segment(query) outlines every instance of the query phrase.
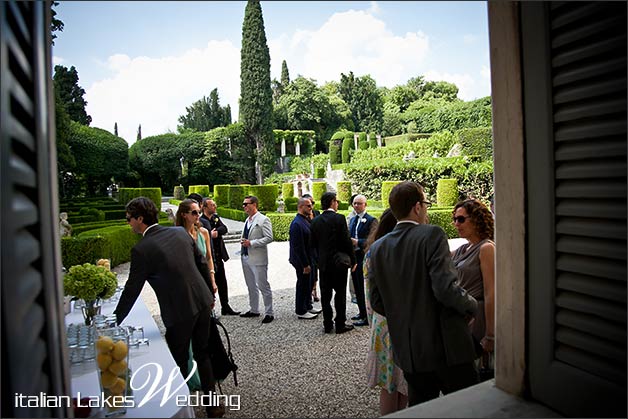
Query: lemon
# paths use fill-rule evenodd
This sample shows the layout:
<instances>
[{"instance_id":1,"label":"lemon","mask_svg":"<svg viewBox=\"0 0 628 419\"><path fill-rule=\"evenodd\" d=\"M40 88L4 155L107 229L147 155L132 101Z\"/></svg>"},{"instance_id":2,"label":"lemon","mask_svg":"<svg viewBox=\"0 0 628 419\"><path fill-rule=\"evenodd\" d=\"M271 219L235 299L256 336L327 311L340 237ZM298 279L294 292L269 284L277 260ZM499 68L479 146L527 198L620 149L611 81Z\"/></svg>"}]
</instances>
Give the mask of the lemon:
<instances>
[{"instance_id":1,"label":"lemon","mask_svg":"<svg viewBox=\"0 0 628 419\"><path fill-rule=\"evenodd\" d=\"M106 353L110 352L113 348L114 347L114 343L111 337L105 336L99 336L98 340L96 342L96 347L99 353Z\"/></svg>"},{"instance_id":2,"label":"lemon","mask_svg":"<svg viewBox=\"0 0 628 419\"><path fill-rule=\"evenodd\" d=\"M97 356L97 363L98 367L102 370L107 370L111 364L113 360L111 356L107 353L99 353Z\"/></svg>"},{"instance_id":3,"label":"lemon","mask_svg":"<svg viewBox=\"0 0 628 419\"><path fill-rule=\"evenodd\" d=\"M121 360L126 357L126 356L128 352L128 348L125 342L121 340L119 341L118 341L113 345L113 349L111 354L114 360Z\"/></svg>"},{"instance_id":4,"label":"lemon","mask_svg":"<svg viewBox=\"0 0 628 419\"><path fill-rule=\"evenodd\" d=\"M123 392L126 387L126 382L124 379L120 378L116 378L116 379L114 383L109 389L113 394L120 394Z\"/></svg>"},{"instance_id":5,"label":"lemon","mask_svg":"<svg viewBox=\"0 0 628 419\"><path fill-rule=\"evenodd\" d=\"M115 384L117 379L118 379L117 376L109 371L105 371L101 373L101 380L102 386L106 388L110 388Z\"/></svg>"},{"instance_id":6,"label":"lemon","mask_svg":"<svg viewBox=\"0 0 628 419\"><path fill-rule=\"evenodd\" d=\"M109 371L118 376L122 375L126 372L127 366L127 362L123 359L124 360L114 361L108 367Z\"/></svg>"}]
</instances>

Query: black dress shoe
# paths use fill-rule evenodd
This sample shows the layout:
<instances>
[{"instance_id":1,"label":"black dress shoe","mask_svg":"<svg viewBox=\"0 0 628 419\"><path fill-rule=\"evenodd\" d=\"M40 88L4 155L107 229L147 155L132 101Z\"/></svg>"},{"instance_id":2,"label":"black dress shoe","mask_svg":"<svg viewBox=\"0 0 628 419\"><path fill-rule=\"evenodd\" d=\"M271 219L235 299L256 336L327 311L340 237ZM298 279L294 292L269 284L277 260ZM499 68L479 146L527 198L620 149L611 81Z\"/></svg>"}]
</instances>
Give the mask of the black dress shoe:
<instances>
[{"instance_id":1,"label":"black dress shoe","mask_svg":"<svg viewBox=\"0 0 628 419\"><path fill-rule=\"evenodd\" d=\"M355 321L363 319L363 317L359 314L350 318L352 319L350 320L355 320Z\"/></svg>"},{"instance_id":2,"label":"black dress shoe","mask_svg":"<svg viewBox=\"0 0 628 419\"><path fill-rule=\"evenodd\" d=\"M247 313L241 314L240 313L240 317L249 318L255 317L259 317L260 315L260 313L254 313L250 311L245 312Z\"/></svg>"},{"instance_id":3,"label":"black dress shoe","mask_svg":"<svg viewBox=\"0 0 628 419\"><path fill-rule=\"evenodd\" d=\"M269 323L273 321L274 320L274 316L270 315L265 315L265 316L262 321L263 324Z\"/></svg>"},{"instance_id":4,"label":"black dress shoe","mask_svg":"<svg viewBox=\"0 0 628 419\"><path fill-rule=\"evenodd\" d=\"M353 325L356 326L368 326L368 321L366 318L362 318L358 320L353 322Z\"/></svg>"},{"instance_id":5,"label":"black dress shoe","mask_svg":"<svg viewBox=\"0 0 628 419\"><path fill-rule=\"evenodd\" d=\"M234 310L230 308L226 310L221 310L221 314L224 315L240 315L240 312L238 311L234 311Z\"/></svg>"},{"instance_id":6,"label":"black dress shoe","mask_svg":"<svg viewBox=\"0 0 628 419\"><path fill-rule=\"evenodd\" d=\"M328 334L332 333L333 329L333 326L325 326L324 329L324 333Z\"/></svg>"},{"instance_id":7,"label":"black dress shoe","mask_svg":"<svg viewBox=\"0 0 628 419\"><path fill-rule=\"evenodd\" d=\"M221 418L225 415L225 410L224 406L207 406L206 409L207 417L210 418Z\"/></svg>"},{"instance_id":8,"label":"black dress shoe","mask_svg":"<svg viewBox=\"0 0 628 419\"><path fill-rule=\"evenodd\" d=\"M344 326L338 327L336 329L336 334L339 334L344 333L350 331L354 329L354 327L353 325L345 324Z\"/></svg>"}]
</instances>

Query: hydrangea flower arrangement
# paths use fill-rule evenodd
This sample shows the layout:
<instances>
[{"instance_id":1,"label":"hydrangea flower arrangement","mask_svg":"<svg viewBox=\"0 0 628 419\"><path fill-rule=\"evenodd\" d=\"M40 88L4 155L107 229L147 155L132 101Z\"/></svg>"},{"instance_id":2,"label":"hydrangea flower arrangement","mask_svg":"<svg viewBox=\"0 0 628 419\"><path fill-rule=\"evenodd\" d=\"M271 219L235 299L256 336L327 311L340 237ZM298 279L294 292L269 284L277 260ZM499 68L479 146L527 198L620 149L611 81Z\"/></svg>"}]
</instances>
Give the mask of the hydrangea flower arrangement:
<instances>
[{"instance_id":1,"label":"hydrangea flower arrangement","mask_svg":"<svg viewBox=\"0 0 628 419\"><path fill-rule=\"evenodd\" d=\"M97 298L106 299L113 296L118 285L116 275L104 266L97 266L86 262L85 264L72 266L63 278L64 290L64 294L73 296L87 301L96 300Z\"/></svg>"}]
</instances>

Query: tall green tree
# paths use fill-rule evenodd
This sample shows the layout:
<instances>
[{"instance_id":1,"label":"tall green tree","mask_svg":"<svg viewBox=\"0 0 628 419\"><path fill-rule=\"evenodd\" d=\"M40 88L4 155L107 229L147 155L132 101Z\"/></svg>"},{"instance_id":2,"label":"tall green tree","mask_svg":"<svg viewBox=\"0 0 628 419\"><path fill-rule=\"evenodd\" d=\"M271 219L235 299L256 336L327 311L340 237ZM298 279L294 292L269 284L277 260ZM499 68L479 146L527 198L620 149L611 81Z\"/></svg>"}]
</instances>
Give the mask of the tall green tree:
<instances>
[{"instance_id":1,"label":"tall green tree","mask_svg":"<svg viewBox=\"0 0 628 419\"><path fill-rule=\"evenodd\" d=\"M87 104L84 98L85 91L78 83L79 79L77 70L73 65L69 68L58 64L54 68L53 84L55 89L59 93L60 99L67 112L70 119L83 125L89 126L92 120L91 116L87 115L85 108Z\"/></svg>"},{"instance_id":2,"label":"tall green tree","mask_svg":"<svg viewBox=\"0 0 628 419\"><path fill-rule=\"evenodd\" d=\"M281 79L281 83L284 87L288 86L290 82L290 78L287 63L284 59L282 62Z\"/></svg>"},{"instance_id":3,"label":"tall green tree","mask_svg":"<svg viewBox=\"0 0 628 419\"><path fill-rule=\"evenodd\" d=\"M55 7L59 5L59 3L54 1L51 4L51 37L52 45L54 45L54 41L57 37L56 32L62 32L64 28L64 24L61 20L57 18L57 13Z\"/></svg>"},{"instance_id":4,"label":"tall green tree","mask_svg":"<svg viewBox=\"0 0 628 419\"><path fill-rule=\"evenodd\" d=\"M423 90L422 99L426 100L435 99L443 99L447 101L454 101L458 99L457 95L459 91L458 87L454 84L449 82L443 81L430 81L425 83Z\"/></svg>"},{"instance_id":5,"label":"tall green tree","mask_svg":"<svg viewBox=\"0 0 628 419\"><path fill-rule=\"evenodd\" d=\"M338 89L341 97L347 104L351 110L352 118L356 131L375 132L381 132L383 121L383 100L377 87L374 79L369 75L365 75L361 77L355 77L352 71L347 75L341 73L341 80Z\"/></svg>"},{"instance_id":6,"label":"tall green tree","mask_svg":"<svg viewBox=\"0 0 628 419\"><path fill-rule=\"evenodd\" d=\"M76 162L69 145L69 139L71 135L71 130L70 125L71 121L62 103L58 93L55 89L55 115L56 137L57 162L58 180L59 190L62 198L66 198L72 195L72 189L73 173L76 166Z\"/></svg>"},{"instance_id":7,"label":"tall green tree","mask_svg":"<svg viewBox=\"0 0 628 419\"><path fill-rule=\"evenodd\" d=\"M137 132L136 141L140 141L142 138L141 128L141 124L139 124Z\"/></svg>"},{"instance_id":8,"label":"tall green tree","mask_svg":"<svg viewBox=\"0 0 628 419\"><path fill-rule=\"evenodd\" d=\"M273 109L270 70L270 56L265 33L262 9L259 0L249 0L246 5L242 30L241 64L240 113L239 121L243 123L246 141L249 148L256 158L254 177L258 184L263 184L263 178L272 172L274 165L274 147L272 127Z\"/></svg>"},{"instance_id":9,"label":"tall green tree","mask_svg":"<svg viewBox=\"0 0 628 419\"><path fill-rule=\"evenodd\" d=\"M117 136L118 136L118 126L116 121L114 124L114 135Z\"/></svg>"},{"instance_id":10,"label":"tall green tree","mask_svg":"<svg viewBox=\"0 0 628 419\"><path fill-rule=\"evenodd\" d=\"M179 117L178 132L184 132L185 130L204 131L208 131L214 128L229 125L231 122L231 109L229 105L223 108L220 105L218 89L214 88L210 93L210 97L205 97L195 102L190 106L186 108L186 114Z\"/></svg>"},{"instance_id":11,"label":"tall green tree","mask_svg":"<svg viewBox=\"0 0 628 419\"><path fill-rule=\"evenodd\" d=\"M271 85L273 101L273 105L277 105L281 97L290 84L290 80L288 68L285 60L283 60L282 63L281 77L279 81L275 79L272 80Z\"/></svg>"}]
</instances>

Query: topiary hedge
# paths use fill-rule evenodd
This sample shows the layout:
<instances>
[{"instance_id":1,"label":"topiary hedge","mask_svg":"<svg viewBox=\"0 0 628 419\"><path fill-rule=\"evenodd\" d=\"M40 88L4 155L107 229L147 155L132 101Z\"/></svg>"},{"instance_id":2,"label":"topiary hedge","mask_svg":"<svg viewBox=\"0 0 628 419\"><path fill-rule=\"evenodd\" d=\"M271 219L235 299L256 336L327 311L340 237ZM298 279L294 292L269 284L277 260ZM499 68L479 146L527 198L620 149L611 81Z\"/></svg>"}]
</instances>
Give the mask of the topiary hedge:
<instances>
[{"instance_id":1,"label":"topiary hedge","mask_svg":"<svg viewBox=\"0 0 628 419\"><path fill-rule=\"evenodd\" d=\"M457 203L459 195L458 188L458 182L456 178L452 179L439 179L437 185L437 205L440 207L453 206Z\"/></svg>"},{"instance_id":2,"label":"topiary hedge","mask_svg":"<svg viewBox=\"0 0 628 419\"><path fill-rule=\"evenodd\" d=\"M285 241L289 240L289 228L292 221L295 217L294 213L290 214L274 213L270 213L266 214L270 220L272 225L273 233L273 237L274 241Z\"/></svg>"},{"instance_id":3,"label":"topiary hedge","mask_svg":"<svg viewBox=\"0 0 628 419\"><path fill-rule=\"evenodd\" d=\"M201 195L203 197L208 197L210 194L210 190L209 185L189 185L188 195L192 193L197 193Z\"/></svg>"},{"instance_id":4,"label":"topiary hedge","mask_svg":"<svg viewBox=\"0 0 628 419\"><path fill-rule=\"evenodd\" d=\"M453 206L452 207L437 209L436 210L432 209L428 211L429 221L430 224L437 225L443 228L449 239L457 238L458 234L452 222L452 218Z\"/></svg>"},{"instance_id":5,"label":"topiary hedge","mask_svg":"<svg viewBox=\"0 0 628 419\"><path fill-rule=\"evenodd\" d=\"M229 207L233 209L241 209L243 200L246 195L248 195L248 191L249 187L245 185L229 185Z\"/></svg>"},{"instance_id":6,"label":"topiary hedge","mask_svg":"<svg viewBox=\"0 0 628 419\"><path fill-rule=\"evenodd\" d=\"M477 128L467 128L459 130L456 133L458 140L463 146L464 155L475 155L479 156L484 160L491 160L493 156L493 148L492 127L479 127Z\"/></svg>"},{"instance_id":7,"label":"topiary hedge","mask_svg":"<svg viewBox=\"0 0 628 419\"><path fill-rule=\"evenodd\" d=\"M382 182L381 187L381 198L382 206L385 210L385 208L389 208L389 204L388 200L390 193L394 186L402 182L400 181L397 180L393 181L386 181Z\"/></svg>"},{"instance_id":8,"label":"topiary hedge","mask_svg":"<svg viewBox=\"0 0 628 419\"><path fill-rule=\"evenodd\" d=\"M229 203L229 197L230 185L214 185L213 194L213 198L217 206L227 206Z\"/></svg>"},{"instance_id":9,"label":"topiary hedge","mask_svg":"<svg viewBox=\"0 0 628 419\"><path fill-rule=\"evenodd\" d=\"M337 192L337 196L338 200L348 202L350 198L352 193L351 182L345 181L339 181L336 186Z\"/></svg>"},{"instance_id":10,"label":"topiary hedge","mask_svg":"<svg viewBox=\"0 0 628 419\"><path fill-rule=\"evenodd\" d=\"M325 178L326 174L326 168L316 167L314 171L314 177L319 179L324 178Z\"/></svg>"},{"instance_id":11,"label":"topiary hedge","mask_svg":"<svg viewBox=\"0 0 628 419\"><path fill-rule=\"evenodd\" d=\"M186 196L185 189L183 186L175 186L174 189L173 197L178 200L182 200L185 199Z\"/></svg>"},{"instance_id":12,"label":"topiary hedge","mask_svg":"<svg viewBox=\"0 0 628 419\"><path fill-rule=\"evenodd\" d=\"M282 186L282 197L284 200L284 204L286 200L286 199L292 197L294 197L294 185L291 183L283 183Z\"/></svg>"},{"instance_id":13,"label":"topiary hedge","mask_svg":"<svg viewBox=\"0 0 628 419\"><path fill-rule=\"evenodd\" d=\"M221 217L232 220L245 222L248 217L244 211L224 207L218 207L217 212Z\"/></svg>"},{"instance_id":14,"label":"topiary hedge","mask_svg":"<svg viewBox=\"0 0 628 419\"><path fill-rule=\"evenodd\" d=\"M270 184L266 185L250 185L248 195L252 195L257 197L259 201L258 206L258 210L264 212L273 212L277 210L278 186L277 184Z\"/></svg>"},{"instance_id":15,"label":"topiary hedge","mask_svg":"<svg viewBox=\"0 0 628 419\"><path fill-rule=\"evenodd\" d=\"M342 140L338 139L334 139L329 142L329 157L331 165L338 164L342 162Z\"/></svg>"},{"instance_id":16,"label":"topiary hedge","mask_svg":"<svg viewBox=\"0 0 628 419\"><path fill-rule=\"evenodd\" d=\"M127 203L134 198L142 196L151 199L156 206L159 211L161 211L161 188L119 188L118 202L126 206Z\"/></svg>"},{"instance_id":17,"label":"topiary hedge","mask_svg":"<svg viewBox=\"0 0 628 419\"><path fill-rule=\"evenodd\" d=\"M372 133L368 135L369 148L376 148L378 147L377 140L377 135Z\"/></svg>"},{"instance_id":18,"label":"topiary hedge","mask_svg":"<svg viewBox=\"0 0 628 419\"><path fill-rule=\"evenodd\" d=\"M312 182L312 196L317 203L320 203L321 198L324 193L327 192L327 183L325 182Z\"/></svg>"},{"instance_id":19,"label":"topiary hedge","mask_svg":"<svg viewBox=\"0 0 628 419\"><path fill-rule=\"evenodd\" d=\"M354 140L351 133L351 138L346 137L342 142L342 163L346 164L350 162L351 161L352 151L354 147Z\"/></svg>"}]
</instances>

